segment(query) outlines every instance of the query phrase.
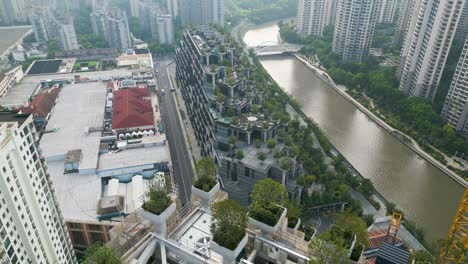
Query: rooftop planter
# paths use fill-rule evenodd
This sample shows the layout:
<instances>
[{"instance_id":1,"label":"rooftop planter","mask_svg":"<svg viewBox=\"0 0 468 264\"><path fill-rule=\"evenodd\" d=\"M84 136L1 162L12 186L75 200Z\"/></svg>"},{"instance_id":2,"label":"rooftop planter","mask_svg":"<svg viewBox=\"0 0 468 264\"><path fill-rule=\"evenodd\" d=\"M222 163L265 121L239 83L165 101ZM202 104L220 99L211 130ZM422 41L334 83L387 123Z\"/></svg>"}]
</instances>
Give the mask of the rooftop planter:
<instances>
[{"instance_id":1,"label":"rooftop planter","mask_svg":"<svg viewBox=\"0 0 468 264\"><path fill-rule=\"evenodd\" d=\"M263 233L271 235L279 230L282 226L283 221L286 219L287 209L283 207L286 196L286 192L285 187L278 182L268 178L260 181L255 185L251 194L252 202L249 213L249 224L255 228L262 230Z\"/></svg>"},{"instance_id":2,"label":"rooftop planter","mask_svg":"<svg viewBox=\"0 0 468 264\"><path fill-rule=\"evenodd\" d=\"M205 190L195 186L192 186L192 194L197 197L201 200L202 204L208 206L212 204L214 200L214 198L216 194L220 189L220 183L215 181L216 184L207 191L205 191Z\"/></svg>"},{"instance_id":3,"label":"rooftop planter","mask_svg":"<svg viewBox=\"0 0 468 264\"><path fill-rule=\"evenodd\" d=\"M247 221L247 214L244 208L235 201L227 199L223 201L213 204L212 209L212 222L211 231L213 238L211 245L212 250L223 256L223 264L231 263L235 263L235 261L247 243L248 237L246 233Z\"/></svg>"},{"instance_id":4,"label":"rooftop planter","mask_svg":"<svg viewBox=\"0 0 468 264\"><path fill-rule=\"evenodd\" d=\"M159 234L166 235L167 231L166 226L167 219L176 212L176 205L171 198L168 191L162 186L152 185L149 192L145 196L142 207L141 215L152 223L154 226L155 231Z\"/></svg>"}]
</instances>

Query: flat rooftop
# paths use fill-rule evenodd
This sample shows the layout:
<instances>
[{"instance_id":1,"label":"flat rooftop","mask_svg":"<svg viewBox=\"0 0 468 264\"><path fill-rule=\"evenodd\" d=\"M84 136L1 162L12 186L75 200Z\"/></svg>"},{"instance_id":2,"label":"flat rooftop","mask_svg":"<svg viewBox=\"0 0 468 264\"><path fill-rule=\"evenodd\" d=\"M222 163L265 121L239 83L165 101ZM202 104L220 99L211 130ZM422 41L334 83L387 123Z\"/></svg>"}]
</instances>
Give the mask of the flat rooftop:
<instances>
[{"instance_id":1,"label":"flat rooftop","mask_svg":"<svg viewBox=\"0 0 468 264\"><path fill-rule=\"evenodd\" d=\"M5 52L7 51L21 39L26 36L28 32L32 30L31 26L17 26L13 27L0 27L0 56Z\"/></svg>"},{"instance_id":2,"label":"flat rooftop","mask_svg":"<svg viewBox=\"0 0 468 264\"><path fill-rule=\"evenodd\" d=\"M41 144L46 160L64 160L68 151L77 149L81 149L82 153L82 159L79 166L79 170L94 170L97 168L99 147L104 118L104 109L107 91L105 83L96 82L86 83L65 85L62 90L57 100L55 108L47 125L46 130L42 137Z\"/></svg>"},{"instance_id":3,"label":"flat rooftop","mask_svg":"<svg viewBox=\"0 0 468 264\"><path fill-rule=\"evenodd\" d=\"M14 109L23 106L27 105L28 102L33 95L38 91L40 87L40 83L36 82L35 83L21 82L22 83L15 84L7 93L4 97L0 98L0 105L6 108L10 109Z\"/></svg>"},{"instance_id":4,"label":"flat rooftop","mask_svg":"<svg viewBox=\"0 0 468 264\"><path fill-rule=\"evenodd\" d=\"M119 152L114 153L110 152L101 154L99 157L98 167L98 171L103 171L116 169L121 168L127 168L139 166L147 164L151 164L170 161L170 154L169 149L167 144L164 145L149 147L132 148L123 150Z\"/></svg>"}]
</instances>

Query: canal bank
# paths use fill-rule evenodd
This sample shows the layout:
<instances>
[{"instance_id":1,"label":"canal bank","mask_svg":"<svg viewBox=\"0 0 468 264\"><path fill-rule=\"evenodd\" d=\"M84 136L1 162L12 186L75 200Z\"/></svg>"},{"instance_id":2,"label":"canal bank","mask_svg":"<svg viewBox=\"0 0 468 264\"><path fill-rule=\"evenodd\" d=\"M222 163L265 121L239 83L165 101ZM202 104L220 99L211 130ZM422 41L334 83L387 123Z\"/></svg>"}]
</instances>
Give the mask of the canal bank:
<instances>
[{"instance_id":1,"label":"canal bank","mask_svg":"<svg viewBox=\"0 0 468 264\"><path fill-rule=\"evenodd\" d=\"M430 155L419 147L415 140L410 137L402 132L392 127L385 122L364 106L350 95L344 91L340 89L329 75L324 71L314 66L301 56L295 53L294 56L313 72L319 78L326 83L359 109L370 118L373 120L395 137L397 139L429 162L431 163L442 171L448 176L463 187L467 186L468 182L450 170L444 165ZM403 135L411 140L411 143L401 138L401 135Z\"/></svg>"}]
</instances>

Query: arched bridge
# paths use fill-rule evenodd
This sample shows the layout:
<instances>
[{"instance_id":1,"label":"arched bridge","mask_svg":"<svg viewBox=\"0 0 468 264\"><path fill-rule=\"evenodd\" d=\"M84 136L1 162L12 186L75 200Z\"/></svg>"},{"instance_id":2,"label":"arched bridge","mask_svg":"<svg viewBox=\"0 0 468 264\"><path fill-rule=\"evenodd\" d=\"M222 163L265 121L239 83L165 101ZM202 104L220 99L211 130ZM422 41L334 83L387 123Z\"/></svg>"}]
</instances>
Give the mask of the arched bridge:
<instances>
[{"instance_id":1,"label":"arched bridge","mask_svg":"<svg viewBox=\"0 0 468 264\"><path fill-rule=\"evenodd\" d=\"M256 46L251 46L247 48L249 49L253 49L254 53L258 56L263 56L280 54L287 53L294 53L299 51L302 47L302 45L293 44L282 42L267 41L260 44Z\"/></svg>"}]
</instances>

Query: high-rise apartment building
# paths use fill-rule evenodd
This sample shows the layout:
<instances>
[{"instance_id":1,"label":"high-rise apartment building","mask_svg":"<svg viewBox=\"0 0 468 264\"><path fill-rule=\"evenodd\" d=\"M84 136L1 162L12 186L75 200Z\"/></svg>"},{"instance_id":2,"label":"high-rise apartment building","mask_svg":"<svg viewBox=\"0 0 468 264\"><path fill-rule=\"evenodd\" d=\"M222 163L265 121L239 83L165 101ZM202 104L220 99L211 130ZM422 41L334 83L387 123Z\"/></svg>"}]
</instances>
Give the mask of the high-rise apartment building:
<instances>
[{"instance_id":1,"label":"high-rise apartment building","mask_svg":"<svg viewBox=\"0 0 468 264\"><path fill-rule=\"evenodd\" d=\"M79 49L78 42L74 26L73 18L69 14L56 10L52 10L48 12L47 18L49 38L55 38L57 42L57 46L62 50L75 50Z\"/></svg>"},{"instance_id":2,"label":"high-rise apartment building","mask_svg":"<svg viewBox=\"0 0 468 264\"><path fill-rule=\"evenodd\" d=\"M381 0L381 2L379 10L378 23L393 23L394 21L397 5L398 0Z\"/></svg>"},{"instance_id":3,"label":"high-rise apartment building","mask_svg":"<svg viewBox=\"0 0 468 264\"><path fill-rule=\"evenodd\" d=\"M333 51L339 54L344 61L352 61L359 62L366 61L369 53L369 49L370 49L380 4L379 0L340 0L338 4L337 13L335 23L335 28L332 46Z\"/></svg>"},{"instance_id":4,"label":"high-rise apartment building","mask_svg":"<svg viewBox=\"0 0 468 264\"><path fill-rule=\"evenodd\" d=\"M465 40L465 39L468 35L468 1L465 1L463 9L461 13L458 26L456 31L455 38L459 40Z\"/></svg>"},{"instance_id":5,"label":"high-rise apartment building","mask_svg":"<svg viewBox=\"0 0 468 264\"><path fill-rule=\"evenodd\" d=\"M416 96L433 100L440 80L458 23L462 8L464 4L464 0L437 0L433 1L423 0L419 0L420 4L416 3L415 7L419 7L413 13L409 31L406 37L404 46L402 51L398 73L400 80L400 88L407 96Z\"/></svg>"},{"instance_id":6,"label":"high-rise apartment building","mask_svg":"<svg viewBox=\"0 0 468 264\"><path fill-rule=\"evenodd\" d=\"M415 3L419 4L420 0L403 0L400 2L398 18L396 27L392 42L392 46L393 45L397 47L401 47L402 46L407 34L410 27L411 20L412 14L415 8Z\"/></svg>"},{"instance_id":7,"label":"high-rise apartment building","mask_svg":"<svg viewBox=\"0 0 468 264\"><path fill-rule=\"evenodd\" d=\"M20 115L0 111L0 242L0 257L5 252L1 263L77 263L69 236L55 196L53 186L40 150L37 143L38 138L33 123L32 116Z\"/></svg>"},{"instance_id":8,"label":"high-rise apartment building","mask_svg":"<svg viewBox=\"0 0 468 264\"><path fill-rule=\"evenodd\" d=\"M212 24L220 26L224 26L224 0L181 0L180 4L180 13L183 25L202 26L206 27Z\"/></svg>"},{"instance_id":9,"label":"high-rise apartment building","mask_svg":"<svg viewBox=\"0 0 468 264\"><path fill-rule=\"evenodd\" d=\"M91 15L91 19L93 31L94 34L103 38L108 41L109 45L120 50L124 50L132 47L132 41L128 23L128 19L125 11L117 8L111 8L107 10L102 9L96 9Z\"/></svg>"},{"instance_id":10,"label":"high-rise apartment building","mask_svg":"<svg viewBox=\"0 0 468 264\"><path fill-rule=\"evenodd\" d=\"M168 11L160 7L155 3L150 1L144 0L140 0L135 2L136 14L138 14L139 22L142 29L146 31L151 33L152 38L156 40L159 43L166 44L170 44L174 43L174 35L173 18Z\"/></svg>"},{"instance_id":11,"label":"high-rise apartment building","mask_svg":"<svg viewBox=\"0 0 468 264\"><path fill-rule=\"evenodd\" d=\"M23 24L28 22L28 9L30 5L30 0L0 0L0 23L8 25L15 24Z\"/></svg>"},{"instance_id":12,"label":"high-rise apartment building","mask_svg":"<svg viewBox=\"0 0 468 264\"><path fill-rule=\"evenodd\" d=\"M45 42L49 40L46 15L43 13L47 11L38 7L37 8L30 12L29 19L30 22L33 28L33 30L36 41L41 42Z\"/></svg>"},{"instance_id":13,"label":"high-rise apartment building","mask_svg":"<svg viewBox=\"0 0 468 264\"><path fill-rule=\"evenodd\" d=\"M468 135L468 63L468 37L465 42L464 47L456 68L444 105L441 115L444 120L458 131Z\"/></svg>"},{"instance_id":14,"label":"high-rise apartment building","mask_svg":"<svg viewBox=\"0 0 468 264\"><path fill-rule=\"evenodd\" d=\"M330 24L330 20L332 4L333 0L299 0L298 2L296 18L296 30L299 34L308 35L321 36L325 27Z\"/></svg>"}]
</instances>

